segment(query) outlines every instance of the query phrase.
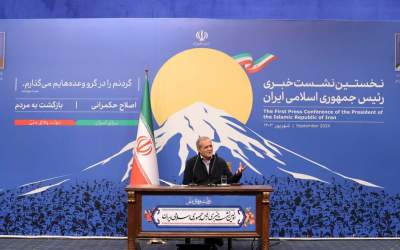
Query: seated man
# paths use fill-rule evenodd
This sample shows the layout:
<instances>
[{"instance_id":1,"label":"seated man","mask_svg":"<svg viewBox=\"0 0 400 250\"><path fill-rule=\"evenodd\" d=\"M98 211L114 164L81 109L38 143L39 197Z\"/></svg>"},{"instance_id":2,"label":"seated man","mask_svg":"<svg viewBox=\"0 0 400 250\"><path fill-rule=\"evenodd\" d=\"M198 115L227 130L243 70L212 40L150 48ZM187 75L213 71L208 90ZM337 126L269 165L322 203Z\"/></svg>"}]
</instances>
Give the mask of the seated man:
<instances>
[{"instance_id":1,"label":"seated man","mask_svg":"<svg viewBox=\"0 0 400 250\"><path fill-rule=\"evenodd\" d=\"M225 175L227 178L227 183L235 183L239 181L245 168L240 164L235 174L233 175L227 165L224 159L213 154L213 147L210 138L203 136L198 138L196 142L196 146L198 151L198 154L187 161L186 164L184 173L183 184L186 185L194 183L200 185L215 184L219 184L221 181L221 176ZM221 246L223 245L223 240L219 238L205 238L205 243L209 245L214 249L216 249L215 244ZM190 239L185 239L186 244L190 242Z\"/></svg>"},{"instance_id":2,"label":"seated man","mask_svg":"<svg viewBox=\"0 0 400 250\"><path fill-rule=\"evenodd\" d=\"M221 182L221 176L226 175L228 183L235 183L239 181L245 168L240 164L234 176L229 169L224 159L213 154L213 147L210 138L203 136L198 138L196 142L196 146L198 151L198 154L187 161L186 164L184 173L183 184L186 185L193 183L201 185L213 184L217 184Z\"/></svg>"}]
</instances>

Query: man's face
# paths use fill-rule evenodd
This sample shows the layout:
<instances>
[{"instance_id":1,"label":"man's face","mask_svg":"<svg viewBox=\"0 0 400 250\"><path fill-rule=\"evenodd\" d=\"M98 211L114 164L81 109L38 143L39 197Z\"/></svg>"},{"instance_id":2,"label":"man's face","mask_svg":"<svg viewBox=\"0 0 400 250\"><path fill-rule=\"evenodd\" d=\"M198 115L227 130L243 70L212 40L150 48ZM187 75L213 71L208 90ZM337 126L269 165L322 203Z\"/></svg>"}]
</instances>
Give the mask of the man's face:
<instances>
[{"instance_id":1,"label":"man's face","mask_svg":"<svg viewBox=\"0 0 400 250\"><path fill-rule=\"evenodd\" d=\"M211 140L207 139L200 142L200 145L198 150L201 156L208 160L210 160L213 154L213 148Z\"/></svg>"}]
</instances>

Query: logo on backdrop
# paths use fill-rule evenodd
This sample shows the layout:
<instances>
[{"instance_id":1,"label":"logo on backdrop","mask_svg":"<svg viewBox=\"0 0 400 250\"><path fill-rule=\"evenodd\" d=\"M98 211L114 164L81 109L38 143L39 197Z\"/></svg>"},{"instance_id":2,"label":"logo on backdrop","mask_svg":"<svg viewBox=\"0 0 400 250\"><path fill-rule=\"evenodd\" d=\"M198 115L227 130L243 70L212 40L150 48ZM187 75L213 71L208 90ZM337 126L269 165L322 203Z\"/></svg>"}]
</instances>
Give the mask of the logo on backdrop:
<instances>
[{"instance_id":1,"label":"logo on backdrop","mask_svg":"<svg viewBox=\"0 0 400 250\"><path fill-rule=\"evenodd\" d=\"M200 30L196 32L195 37L197 41L192 44L195 46L207 46L211 43L207 42L208 36L208 32L203 30Z\"/></svg>"},{"instance_id":2,"label":"logo on backdrop","mask_svg":"<svg viewBox=\"0 0 400 250\"><path fill-rule=\"evenodd\" d=\"M136 149L136 153L137 153L144 156L148 155L152 152L153 148L152 146L152 142L151 138L144 136L140 136L137 140Z\"/></svg>"},{"instance_id":3,"label":"logo on backdrop","mask_svg":"<svg viewBox=\"0 0 400 250\"><path fill-rule=\"evenodd\" d=\"M196 33L196 38L199 42L203 42L207 40L208 36L208 33L206 31L202 30L201 30L197 32Z\"/></svg>"}]
</instances>

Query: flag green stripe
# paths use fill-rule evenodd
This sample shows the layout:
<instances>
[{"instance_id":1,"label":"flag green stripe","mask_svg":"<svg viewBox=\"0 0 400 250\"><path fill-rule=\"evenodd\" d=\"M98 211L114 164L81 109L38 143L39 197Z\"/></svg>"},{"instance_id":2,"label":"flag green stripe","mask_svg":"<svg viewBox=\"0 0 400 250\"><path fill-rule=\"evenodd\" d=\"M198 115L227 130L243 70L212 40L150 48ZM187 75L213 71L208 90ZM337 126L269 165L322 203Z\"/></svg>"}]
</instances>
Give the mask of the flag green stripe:
<instances>
[{"instance_id":1,"label":"flag green stripe","mask_svg":"<svg viewBox=\"0 0 400 250\"><path fill-rule=\"evenodd\" d=\"M255 61L254 65L257 65L264 62L265 61L269 59L269 57L270 57L274 56L270 54L266 54L260 58L259 59Z\"/></svg>"},{"instance_id":2,"label":"flag green stripe","mask_svg":"<svg viewBox=\"0 0 400 250\"><path fill-rule=\"evenodd\" d=\"M235 56L232 57L236 60L241 59L246 57L251 58L251 57L250 53L243 53L239 54Z\"/></svg>"},{"instance_id":3,"label":"flag green stripe","mask_svg":"<svg viewBox=\"0 0 400 250\"><path fill-rule=\"evenodd\" d=\"M150 99L149 82L147 78L146 79L142 100L141 107L141 117L144 124L147 129L148 133L152 136L153 140L154 140L153 126L151 104Z\"/></svg>"},{"instance_id":4,"label":"flag green stripe","mask_svg":"<svg viewBox=\"0 0 400 250\"><path fill-rule=\"evenodd\" d=\"M137 126L138 122L138 120L77 120L76 122L76 126Z\"/></svg>"}]
</instances>

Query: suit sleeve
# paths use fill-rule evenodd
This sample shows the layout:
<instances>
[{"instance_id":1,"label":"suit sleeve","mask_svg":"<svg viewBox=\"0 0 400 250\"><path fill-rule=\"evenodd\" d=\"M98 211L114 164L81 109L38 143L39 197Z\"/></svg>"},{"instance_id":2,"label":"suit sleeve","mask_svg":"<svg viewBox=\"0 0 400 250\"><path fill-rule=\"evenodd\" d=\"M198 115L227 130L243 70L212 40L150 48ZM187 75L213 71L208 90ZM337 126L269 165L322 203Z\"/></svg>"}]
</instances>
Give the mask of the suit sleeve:
<instances>
[{"instance_id":1,"label":"suit sleeve","mask_svg":"<svg viewBox=\"0 0 400 250\"><path fill-rule=\"evenodd\" d=\"M189 161L186 161L184 173L183 183L181 184L186 185L187 185L193 182L193 167L189 165L191 165Z\"/></svg>"},{"instance_id":2,"label":"suit sleeve","mask_svg":"<svg viewBox=\"0 0 400 250\"><path fill-rule=\"evenodd\" d=\"M219 159L221 159L221 163L219 163L223 166L222 170L223 168L222 174L227 176L228 178L228 183L235 183L239 182L240 178L241 178L242 174L237 174L233 175L231 171L228 168L226 161L221 158Z\"/></svg>"},{"instance_id":3,"label":"suit sleeve","mask_svg":"<svg viewBox=\"0 0 400 250\"><path fill-rule=\"evenodd\" d=\"M242 174L234 174L233 176L231 172L231 177L228 177L228 183L238 183L240 180L242 176Z\"/></svg>"}]
</instances>

